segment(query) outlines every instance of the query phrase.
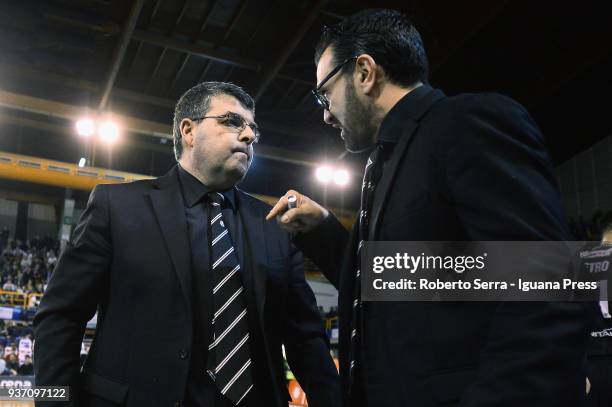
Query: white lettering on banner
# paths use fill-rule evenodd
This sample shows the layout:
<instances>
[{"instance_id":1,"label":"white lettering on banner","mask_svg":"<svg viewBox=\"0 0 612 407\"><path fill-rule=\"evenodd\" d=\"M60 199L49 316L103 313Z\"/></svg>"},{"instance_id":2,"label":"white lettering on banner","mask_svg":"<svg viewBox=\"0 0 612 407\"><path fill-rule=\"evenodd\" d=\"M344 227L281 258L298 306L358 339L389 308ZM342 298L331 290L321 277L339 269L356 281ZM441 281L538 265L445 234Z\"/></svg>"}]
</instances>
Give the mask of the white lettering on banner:
<instances>
[{"instance_id":1,"label":"white lettering on banner","mask_svg":"<svg viewBox=\"0 0 612 407\"><path fill-rule=\"evenodd\" d=\"M0 380L0 387L32 387L33 385L33 379L31 380L27 380L23 379L25 380Z\"/></svg>"},{"instance_id":2,"label":"white lettering on banner","mask_svg":"<svg viewBox=\"0 0 612 407\"><path fill-rule=\"evenodd\" d=\"M608 328L602 331L596 331L591 333L591 336L596 338L611 337L612 337L612 328Z\"/></svg>"},{"instance_id":3,"label":"white lettering on banner","mask_svg":"<svg viewBox=\"0 0 612 407\"><path fill-rule=\"evenodd\" d=\"M589 273L604 273L608 271L609 269L610 263L609 259L604 261L592 262L585 262L584 265L585 268L588 268Z\"/></svg>"}]
</instances>

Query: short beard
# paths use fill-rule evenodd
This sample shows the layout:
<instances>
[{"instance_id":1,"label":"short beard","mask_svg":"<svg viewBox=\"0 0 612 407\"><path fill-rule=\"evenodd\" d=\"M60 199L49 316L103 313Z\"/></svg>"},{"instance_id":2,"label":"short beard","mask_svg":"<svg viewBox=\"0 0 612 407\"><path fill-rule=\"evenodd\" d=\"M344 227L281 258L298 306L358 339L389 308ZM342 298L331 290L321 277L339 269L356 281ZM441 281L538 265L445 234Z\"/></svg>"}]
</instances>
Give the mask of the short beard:
<instances>
[{"instance_id":1,"label":"short beard","mask_svg":"<svg viewBox=\"0 0 612 407\"><path fill-rule=\"evenodd\" d=\"M345 149L352 153L359 153L372 147L375 143L376 133L377 129L373 123L375 114L373 106L363 104L358 98L353 84L347 80L345 89L346 105L345 120L352 130L347 131L347 127L344 128L345 132Z\"/></svg>"}]
</instances>

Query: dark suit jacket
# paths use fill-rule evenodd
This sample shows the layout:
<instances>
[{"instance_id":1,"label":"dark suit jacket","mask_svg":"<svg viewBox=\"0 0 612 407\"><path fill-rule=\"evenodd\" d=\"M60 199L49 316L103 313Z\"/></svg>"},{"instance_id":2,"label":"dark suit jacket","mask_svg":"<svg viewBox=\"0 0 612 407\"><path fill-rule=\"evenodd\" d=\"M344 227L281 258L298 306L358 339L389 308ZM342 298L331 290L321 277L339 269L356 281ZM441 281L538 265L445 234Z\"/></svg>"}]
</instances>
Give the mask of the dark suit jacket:
<instances>
[{"instance_id":1,"label":"dark suit jacket","mask_svg":"<svg viewBox=\"0 0 612 407\"><path fill-rule=\"evenodd\" d=\"M418 92L424 93L403 115L402 135L385 167L382 177L376 189L369 229L370 240L385 241L547 240L570 240L551 164L541 134L524 108L509 98L495 94L478 94L447 97L440 91L425 87ZM370 407L441 406L578 406L583 398L585 377L581 369L586 335L582 312L577 304L557 303L529 303L367 302L363 312L363 355L370 369L363 373ZM348 384L348 353L357 239L354 229L351 237L331 215L323 224L308 234L298 236L294 242L316 263L339 290L340 362L343 391L351 407L361 405L360 383L350 390Z\"/></svg>"},{"instance_id":2,"label":"dark suit jacket","mask_svg":"<svg viewBox=\"0 0 612 407\"><path fill-rule=\"evenodd\" d=\"M110 186L100 185L95 188L71 241L62 255L48 285L35 318L35 372L37 385L70 385L75 398L81 397L73 406L172 406L183 401L189 370L189 356L192 345L192 295L191 260L184 205L175 167L166 175L157 179ZM301 253L291 244L288 235L273 222L264 221L270 207L239 190L238 211L249 246L239 257L244 274L255 381L259 405L286 407L288 398L283 369L281 345L285 345L289 363L315 406L331 406L338 393L338 377L329 353L329 347L312 292L304 278ZM95 313L97 308L99 312L96 334L82 372L79 371L79 352L86 323Z\"/></svg>"}]
</instances>

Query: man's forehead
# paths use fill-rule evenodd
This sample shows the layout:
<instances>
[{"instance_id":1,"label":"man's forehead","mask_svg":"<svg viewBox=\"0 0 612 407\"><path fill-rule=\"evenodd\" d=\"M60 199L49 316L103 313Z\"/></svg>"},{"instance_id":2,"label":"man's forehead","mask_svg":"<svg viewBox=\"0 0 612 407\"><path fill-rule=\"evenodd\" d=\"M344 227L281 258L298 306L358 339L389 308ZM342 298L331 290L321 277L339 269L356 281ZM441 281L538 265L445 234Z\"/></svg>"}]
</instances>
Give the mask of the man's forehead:
<instances>
[{"instance_id":1,"label":"man's forehead","mask_svg":"<svg viewBox=\"0 0 612 407\"><path fill-rule=\"evenodd\" d=\"M248 119L254 119L253 112L246 108L233 96L225 94L222 94L211 97L209 112L212 112L222 114L228 111L240 114L242 116Z\"/></svg>"},{"instance_id":2,"label":"man's forehead","mask_svg":"<svg viewBox=\"0 0 612 407\"><path fill-rule=\"evenodd\" d=\"M327 47L321 55L318 62L316 74L317 78L317 84L330 72L332 68L331 66L331 62L333 58L333 52L331 47Z\"/></svg>"}]
</instances>

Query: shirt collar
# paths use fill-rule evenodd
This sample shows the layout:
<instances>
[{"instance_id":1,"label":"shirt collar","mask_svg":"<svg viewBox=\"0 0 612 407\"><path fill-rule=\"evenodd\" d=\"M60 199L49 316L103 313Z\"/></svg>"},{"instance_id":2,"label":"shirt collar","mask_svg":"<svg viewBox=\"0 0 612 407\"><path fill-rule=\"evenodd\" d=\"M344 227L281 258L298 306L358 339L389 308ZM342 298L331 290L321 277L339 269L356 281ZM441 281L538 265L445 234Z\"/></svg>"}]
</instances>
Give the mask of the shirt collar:
<instances>
[{"instance_id":1,"label":"shirt collar","mask_svg":"<svg viewBox=\"0 0 612 407\"><path fill-rule=\"evenodd\" d=\"M421 85L407 94L395 104L385 117L380 127L378 140L380 144L396 144L401 136L405 125L406 119L412 116L411 114L415 104L432 89L429 85Z\"/></svg>"},{"instance_id":2,"label":"shirt collar","mask_svg":"<svg viewBox=\"0 0 612 407\"><path fill-rule=\"evenodd\" d=\"M178 166L179 179L186 208L187 207L192 207L201 201L205 194L212 192L220 192L224 197L224 203L229 205L235 213L236 211L236 196L234 187L224 191L215 191L209 188L187 171L179 164Z\"/></svg>"}]
</instances>

